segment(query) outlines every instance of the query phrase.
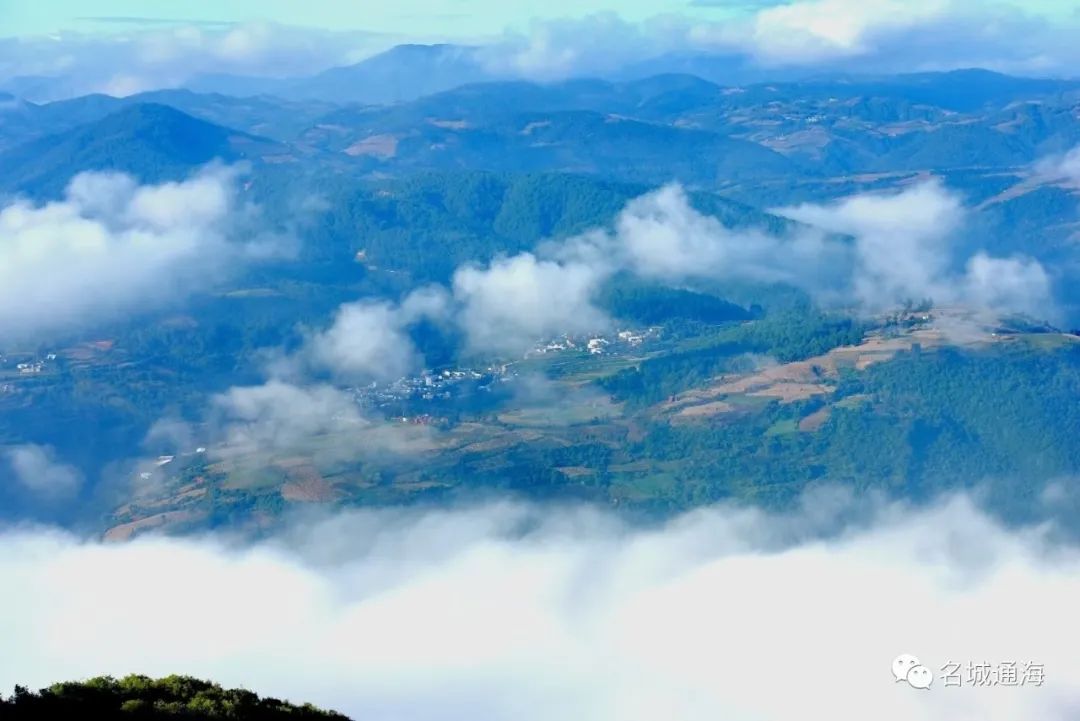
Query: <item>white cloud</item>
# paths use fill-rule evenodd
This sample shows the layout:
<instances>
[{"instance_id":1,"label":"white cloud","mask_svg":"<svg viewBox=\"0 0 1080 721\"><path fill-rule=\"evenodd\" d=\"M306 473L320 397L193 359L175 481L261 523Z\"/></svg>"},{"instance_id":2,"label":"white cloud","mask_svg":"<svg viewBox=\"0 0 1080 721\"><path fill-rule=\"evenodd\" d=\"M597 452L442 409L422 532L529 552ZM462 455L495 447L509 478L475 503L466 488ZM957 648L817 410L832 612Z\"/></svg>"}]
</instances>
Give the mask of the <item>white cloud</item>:
<instances>
[{"instance_id":1,"label":"white cloud","mask_svg":"<svg viewBox=\"0 0 1080 721\"><path fill-rule=\"evenodd\" d=\"M760 78L781 68L849 72L857 59L859 73L893 73L978 67L1018 74L1070 76L1079 56L1072 40L1077 28L1076 18L1049 17L1031 4L987 3L976 0L794 0L790 2L747 3L752 11L728 13L723 20L711 21L687 15L664 14L633 24L613 15L595 14L573 19L533 22L525 33L509 32L482 49L479 56L492 73L543 79L620 74L635 63L666 55L714 53L729 61L728 71L715 73L718 83L742 85L746 77Z\"/></svg>"},{"instance_id":2,"label":"white cloud","mask_svg":"<svg viewBox=\"0 0 1080 721\"><path fill-rule=\"evenodd\" d=\"M688 31L689 44L698 49L744 54L763 67L799 67L850 72L855 59L860 73L894 73L979 67L1011 73L1069 76L1078 54L1068 38L1076 31L1076 19L1049 17L1032 5L990 4L973 0L796 0L769 4L750 15L721 22L695 23Z\"/></svg>"},{"instance_id":3,"label":"white cloud","mask_svg":"<svg viewBox=\"0 0 1080 721\"><path fill-rule=\"evenodd\" d=\"M22 200L0 209L0 338L44 332L121 312L144 309L202 288L220 278L226 268L240 264L246 257L268 253L276 240L261 237L244 243L232 236L249 234L253 215L236 198L234 190L236 170L212 166L188 180L140 187L129 176L86 172L72 180L63 200L38 206Z\"/></svg>"},{"instance_id":4,"label":"white cloud","mask_svg":"<svg viewBox=\"0 0 1080 721\"><path fill-rule=\"evenodd\" d=\"M416 350L404 327L402 318L397 308L386 302L358 302L340 306L332 325L324 332L316 335L309 342L309 352L312 361L322 366L331 368L337 376L351 380L391 379L403 376L417 365Z\"/></svg>"},{"instance_id":5,"label":"white cloud","mask_svg":"<svg viewBox=\"0 0 1080 721\"><path fill-rule=\"evenodd\" d=\"M79 492L83 481L81 473L74 467L63 463L57 459L54 451L51 447L32 444L25 444L1 450L0 457L9 466L14 481L25 489L46 500L59 500L72 498Z\"/></svg>"},{"instance_id":6,"label":"white cloud","mask_svg":"<svg viewBox=\"0 0 1080 721\"><path fill-rule=\"evenodd\" d=\"M627 22L614 13L598 13L582 18L531 22L525 32L508 31L500 38L488 45L479 48L476 55L478 61L494 76L513 76L541 80L555 80L583 74L617 74L626 64L661 53L678 46L685 36L686 20L657 18L647 24Z\"/></svg>"},{"instance_id":7,"label":"white cloud","mask_svg":"<svg viewBox=\"0 0 1080 721\"><path fill-rule=\"evenodd\" d=\"M684 189L673 184L630 201L617 218L612 231L594 231L546 249L557 258L591 267L603 278L617 268L676 284L695 279L708 279L790 283L810 291L825 304L853 305L870 312L883 310L909 299L931 298L940 304L954 303L997 312L1026 312L1042 317L1054 315L1051 277L1036 260L1022 257L995 258L981 252L969 258L957 257L957 239L963 235L968 214L961 197L933 179L894 192L857 194L829 204L808 204L772 210L777 214L804 224L777 235L754 229L733 229L693 208Z\"/></svg>"},{"instance_id":8,"label":"white cloud","mask_svg":"<svg viewBox=\"0 0 1080 721\"><path fill-rule=\"evenodd\" d=\"M963 218L964 209L960 198L946 189L939 180L931 180L916 184L896 193L854 195L831 206L808 204L785 210L785 215L830 231L862 236L873 235L915 234L921 243L939 242L958 226Z\"/></svg>"},{"instance_id":9,"label":"white cloud","mask_svg":"<svg viewBox=\"0 0 1080 721\"><path fill-rule=\"evenodd\" d=\"M749 3L752 11L728 13L726 19L712 22L692 15L662 14L637 23L613 13L596 13L574 18L534 21L522 30L510 29L495 37L466 39L477 63L493 78L515 77L548 80L579 76L619 76L637 63L669 54L717 53L731 60L730 72L717 74L722 83L737 84L779 68L807 68L819 71L850 71L855 59L860 72L881 73L980 67L1019 74L1070 75L1080 57L1073 39L1077 29L1076 18L1049 15L1030 5L962 0L794 0L790 2ZM221 73L273 77L305 76L332 67L355 63L400 42L444 41L448 38L422 38L284 26L262 21L214 26L173 24L129 29L121 33L61 33L50 37L0 39L0 81L18 76L56 77L54 81L38 84L34 100L57 99L98 91L122 95L164 87L178 87L196 75Z\"/></svg>"},{"instance_id":10,"label":"white cloud","mask_svg":"<svg viewBox=\"0 0 1080 721\"><path fill-rule=\"evenodd\" d=\"M1045 158L1034 165L1035 176L1051 181L1063 182L1075 188L1080 186L1080 146L1076 146L1066 153Z\"/></svg>"},{"instance_id":11,"label":"white cloud","mask_svg":"<svg viewBox=\"0 0 1080 721\"><path fill-rule=\"evenodd\" d=\"M604 251L574 239L579 257L540 258L531 253L496 258L487 265L464 265L455 272L450 290L437 285L418 289L396 304L384 301L366 300L341 306L331 327L311 337L299 357L277 365L287 372L295 372L298 360L310 367L329 369L335 376L352 381L396 379L423 364L408 333L408 327L425 318L458 327L464 334L468 352L520 354L551 335L587 333L606 329L610 320L592 302L603 281L617 268L599 255Z\"/></svg>"},{"instance_id":12,"label":"white cloud","mask_svg":"<svg viewBox=\"0 0 1080 721\"><path fill-rule=\"evenodd\" d=\"M871 43L879 34L909 30L938 19L951 8L949 0L800 0L760 10L752 20L752 46L755 53L766 61L806 62L865 54L873 49Z\"/></svg>"},{"instance_id":13,"label":"white cloud","mask_svg":"<svg viewBox=\"0 0 1080 721\"><path fill-rule=\"evenodd\" d=\"M445 321L450 311L451 300L447 291L438 285L414 290L398 304L382 300L362 300L340 306L331 325L323 331L311 335L299 357L286 360L277 364L281 370L296 373L298 363L329 371L340 380L355 382L384 381L399 378L415 370L422 361L408 332L409 327L425 319Z\"/></svg>"},{"instance_id":14,"label":"white cloud","mask_svg":"<svg viewBox=\"0 0 1080 721\"><path fill-rule=\"evenodd\" d=\"M231 458L253 455L256 461L263 463L278 455L302 454L318 463L351 460L394 454L414 455L431 449L435 432L427 427L388 422L384 419L367 417L348 392L327 384L271 379L260 385L234 387L212 398L204 434L210 441L209 452L218 457Z\"/></svg>"},{"instance_id":15,"label":"white cloud","mask_svg":"<svg viewBox=\"0 0 1080 721\"><path fill-rule=\"evenodd\" d=\"M0 39L0 80L21 76L60 77L59 81L46 85L43 97L35 96L34 100L52 100L95 92L121 96L164 87L177 87L197 75L222 73L274 77L304 76L330 67L352 63L392 45L395 39L362 32L348 32L292 27L262 22L250 22L220 26L175 25L152 28L136 28L120 33L63 33L47 38Z\"/></svg>"},{"instance_id":16,"label":"white cloud","mask_svg":"<svg viewBox=\"0 0 1080 721\"><path fill-rule=\"evenodd\" d=\"M175 416L168 416L157 421L149 428L143 442L144 446L172 453L189 451L197 445L196 441L197 431L191 424Z\"/></svg>"},{"instance_id":17,"label":"white cloud","mask_svg":"<svg viewBox=\"0 0 1080 721\"><path fill-rule=\"evenodd\" d=\"M631 201L617 219L615 226L615 246L624 257L626 265L640 275L674 281L690 278L737 278L764 281L794 281L807 271L808 264L818 272L824 272L830 263L843 263L845 251L834 243L830 245L820 234L800 232L778 237L756 229L734 230L723 225L717 218L700 213L692 207L684 188L672 184Z\"/></svg>"},{"instance_id":18,"label":"white cloud","mask_svg":"<svg viewBox=\"0 0 1080 721\"><path fill-rule=\"evenodd\" d=\"M212 424L216 431L212 436L223 440L223 445L215 451L227 454L267 451L286 451L309 447L312 440L319 436L362 428L368 424L351 398L344 392L327 385L300 386L278 380L271 380L261 385L234 387L212 399Z\"/></svg>"},{"instance_id":19,"label":"white cloud","mask_svg":"<svg viewBox=\"0 0 1080 721\"><path fill-rule=\"evenodd\" d=\"M854 236L857 261L854 280L855 292L861 301L873 307L891 304L908 297L917 298L940 296L940 281L947 271L950 258L946 239L962 224L965 211L959 197L949 192L938 181L927 181L893 194L866 194L849 197L830 205L807 204L773 211L785 216L836 233Z\"/></svg>"},{"instance_id":20,"label":"white cloud","mask_svg":"<svg viewBox=\"0 0 1080 721\"><path fill-rule=\"evenodd\" d=\"M453 282L453 293L461 308L459 319L473 350L514 352L527 348L544 338L564 333L575 334L603 330L609 321L593 304L593 297L608 272L607 268L585 263L539 259L528 252L508 258L497 258L486 268L466 266L456 271Z\"/></svg>"},{"instance_id":21,"label":"white cloud","mask_svg":"<svg viewBox=\"0 0 1080 721\"><path fill-rule=\"evenodd\" d=\"M981 251L968 259L957 258L956 239L962 232L968 213L959 196L934 179L888 194L860 194L827 205L809 204L773 210L778 214L833 232L853 236L855 260L850 285L858 304L869 310L879 310L909 299L932 298L937 304L961 304L998 312L1026 312L1042 317L1055 315L1050 276L1036 260L1022 257L994 258ZM812 276L813 266L805 270Z\"/></svg>"},{"instance_id":22,"label":"white cloud","mask_svg":"<svg viewBox=\"0 0 1080 721\"><path fill-rule=\"evenodd\" d=\"M342 306L332 327L310 340L306 354L315 363L349 379L396 377L422 364L405 329L422 316L456 324L464 333L470 351L514 355L553 335L586 333L604 330L611 322L593 302L598 290L614 274L623 271L673 284L703 279L790 283L812 292L823 304L853 306L869 313L884 310L908 300L932 299L939 304L961 304L992 312L1022 312L1048 319L1055 319L1051 275L1034 259L1018 256L995 259L982 251L968 258L957 257L957 239L963 235L968 214L960 196L931 179L896 192L859 194L828 204L805 204L772 211L803 224L776 235L759 229L734 229L696 210L681 185L668 185L630 201L608 229L596 229L566 240L549 242L533 253L497 258L487 266L465 265L456 271L450 291L434 286L411 294L399 305L370 300Z\"/></svg>"},{"instance_id":23,"label":"white cloud","mask_svg":"<svg viewBox=\"0 0 1080 721\"><path fill-rule=\"evenodd\" d=\"M1080 631L1069 620L1080 599L1080 555L1075 547L1048 547L1038 532L1006 530L962 497L921 511L887 505L853 512L861 521L829 534L853 508L851 501L833 495L784 516L721 507L701 510L656 529L633 529L600 512L574 508L534 509L506 504L443 512L389 511L349 513L246 548L210 538L178 540L146 538L116 546L82 543L59 533L23 531L0 536L0 571L7 583L0 620L7 651L0 659L0 684L42 684L103 673L191 673L293 700L309 700L364 719L551 721L570 717L584 721L805 719L808 709L824 709L836 721L1073 719L1080 703ZM1045 687L945 688L940 679L941 664L1011 660L1045 664ZM940 676L929 692L917 692L893 681L889 664L898 653L915 653Z\"/></svg>"},{"instance_id":24,"label":"white cloud","mask_svg":"<svg viewBox=\"0 0 1080 721\"><path fill-rule=\"evenodd\" d=\"M1020 312L1041 319L1053 319L1057 314L1051 298L1051 280L1047 272L1039 262L1033 259L1015 256L1008 258L993 258L980 251L968 261L961 291L962 297L979 307Z\"/></svg>"}]
</instances>

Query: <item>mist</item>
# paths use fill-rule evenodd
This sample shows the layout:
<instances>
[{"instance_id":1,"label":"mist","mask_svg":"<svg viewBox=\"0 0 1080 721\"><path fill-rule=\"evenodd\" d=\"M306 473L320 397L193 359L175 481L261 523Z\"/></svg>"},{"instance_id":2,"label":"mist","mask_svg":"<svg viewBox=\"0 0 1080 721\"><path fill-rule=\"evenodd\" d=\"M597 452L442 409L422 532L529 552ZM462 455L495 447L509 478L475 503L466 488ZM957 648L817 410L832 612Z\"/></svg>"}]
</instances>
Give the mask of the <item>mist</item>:
<instances>
[{"instance_id":1,"label":"mist","mask_svg":"<svg viewBox=\"0 0 1080 721\"><path fill-rule=\"evenodd\" d=\"M53 333L180 301L225 279L229 271L258 260L289 255L295 249L292 238L266 230L256 208L238 198L237 181L244 169L211 164L183 181L144 186L125 174L89 172L73 177L62 200L41 204L19 199L0 209L0 338L7 340L33 334Z\"/></svg>"},{"instance_id":2,"label":"mist","mask_svg":"<svg viewBox=\"0 0 1080 721\"><path fill-rule=\"evenodd\" d=\"M839 721L908 719L1071 720L1080 708L1080 630L1063 622L1080 601L1080 549L1052 541L1048 526L1006 528L963 494L921 508L824 489L806 496L797 510L779 515L730 505L701 509L659 526L635 527L599 508L498 503L439 511L391 509L298 519L277 536L253 544L215 535L180 539L144 537L122 545L105 545L48 529L9 529L0 536L0 569L8 583L0 625L7 648L0 662L0 686L111 673L188 673L341 710L357 719L431 721L449 719L552 721L559 719L804 719L809 708ZM900 653L914 653L936 674L945 663L1031 661L1045 666L1045 685L985 688L934 686L923 692L893 681L889 663Z\"/></svg>"}]
</instances>

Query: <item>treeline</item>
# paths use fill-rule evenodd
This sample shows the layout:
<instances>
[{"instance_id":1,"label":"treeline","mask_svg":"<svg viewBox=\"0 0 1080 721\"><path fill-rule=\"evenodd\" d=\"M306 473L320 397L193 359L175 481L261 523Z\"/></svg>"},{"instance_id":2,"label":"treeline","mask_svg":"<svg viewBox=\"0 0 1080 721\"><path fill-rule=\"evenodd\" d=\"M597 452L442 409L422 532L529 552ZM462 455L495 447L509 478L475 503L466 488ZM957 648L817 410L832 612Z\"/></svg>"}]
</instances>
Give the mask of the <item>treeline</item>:
<instances>
[{"instance_id":1,"label":"treeline","mask_svg":"<svg viewBox=\"0 0 1080 721\"><path fill-rule=\"evenodd\" d=\"M377 183L357 183L355 179L335 176L307 181L312 187L303 188L327 199L327 207L306 232L302 255L306 263L330 263L344 270L371 267L396 274L410 285L433 281L445 282L462 263L486 261L500 253L511 254L530 249L545 238L569 236L609 222L630 199L644 188L565 174L498 174L465 171L450 173L428 173ZM365 251L361 263L352 262L359 251Z\"/></svg>"},{"instance_id":2,"label":"treeline","mask_svg":"<svg viewBox=\"0 0 1080 721\"><path fill-rule=\"evenodd\" d=\"M1080 422L1080 348L1041 350L1019 341L1015 346L973 351L946 350L907 354L841 378L834 394L789 404L761 400L708 420L672 424L667 416L638 415L628 427L597 422L576 427L567 444L520 444L514 448L462 456L457 466L429 468L431 479L447 484L491 485L535 497L577 497L668 513L734 497L774 507L792 503L809 484L834 483L860 490L875 488L916 500L971 486L986 490L996 510L1015 518L1038 510L1044 483L1080 473L1080 448L1075 441ZM644 372L621 377L645 379L645 385L631 389L640 398L654 392L650 383L667 383L666 392L697 362L707 375L709 354L683 353L679 365L643 363ZM800 422L820 410L821 423L800 427ZM670 371L652 378L648 374L658 369Z\"/></svg>"},{"instance_id":3,"label":"treeline","mask_svg":"<svg viewBox=\"0 0 1080 721\"><path fill-rule=\"evenodd\" d=\"M296 221L295 197L318 197L325 201L319 210L306 212L300 259L304 268L323 267L334 279L357 278L366 266L376 268L374 275L397 278L403 289L427 282L446 282L462 263L486 262L497 255L533 250L543 241L568 237L597 228L608 227L630 200L655 189L655 185L613 181L585 175L557 172L491 172L468 170L417 173L398 178L369 180L338 173L298 173L293 168L261 167L255 184L256 200L276 222ZM785 231L791 222L747 205L708 193L693 193L690 202L701 212L717 218L728 227L754 227L773 234ZM355 261L358 251L365 251L360 263Z\"/></svg>"},{"instance_id":4,"label":"treeline","mask_svg":"<svg viewBox=\"0 0 1080 721\"><path fill-rule=\"evenodd\" d=\"M35 693L18 685L10 697L0 699L0 718L16 720L42 720L86 718L97 719L236 719L255 721L304 720L347 720L346 716L335 712L322 710L310 704L297 705L271 697L262 697L244 689L226 689L215 683L178 675L155 679L141 675L130 675L121 679L105 676L78 682L57 683Z\"/></svg>"},{"instance_id":5,"label":"treeline","mask_svg":"<svg viewBox=\"0 0 1080 721\"><path fill-rule=\"evenodd\" d=\"M604 287L596 303L614 317L643 325L657 325L676 320L680 320L711 324L750 320L755 314L749 310L715 295L640 281L626 274L616 277Z\"/></svg>"},{"instance_id":6,"label":"treeline","mask_svg":"<svg viewBox=\"0 0 1080 721\"><path fill-rule=\"evenodd\" d=\"M1020 515L1037 503L1045 483L1080 473L1080 448L1075 441L1080 422L1080 349L1046 352L1022 347L974 352L952 351L905 355L843 378L833 396L785 405L776 403L733 420L675 426L660 422L625 450L627 460L648 460L643 478L663 468L674 480L644 502L660 508L677 509L734 496L770 504L790 502L811 482L834 482L859 489L877 488L915 498L929 498L941 492L975 486L985 487L999 511ZM818 430L798 431L798 422L828 403L831 413Z\"/></svg>"},{"instance_id":7,"label":"treeline","mask_svg":"<svg viewBox=\"0 0 1080 721\"><path fill-rule=\"evenodd\" d=\"M347 502L368 505L440 502L503 490L536 499L578 499L664 515L722 500L737 499L780 508L795 501L810 484L835 483L857 490L878 489L917 501L933 498L941 493L976 486L988 492L996 510L1017 517L1043 510L1041 493L1048 480L1073 478L1080 470L1080 448L1075 441L1080 415L1080 348L1043 349L1021 340L979 351L942 349L901 354L893 360L840 376L834 393L788 404L762 399L738 399L729 412L691 422L648 410L614 422L598 419L535 435L529 433L501 436L498 444L472 444L415 461L389 457L366 459L355 468L324 468L327 479L358 474L369 482L353 491ZM213 524L240 524L256 514L278 514L284 505L276 491L236 491L209 496ZM688 364L700 356L689 352L681 355ZM669 365L671 383L681 373ZM801 423L816 413L813 423Z\"/></svg>"},{"instance_id":8,"label":"treeline","mask_svg":"<svg viewBox=\"0 0 1080 721\"><path fill-rule=\"evenodd\" d=\"M691 348L644 361L634 368L625 369L597 382L619 400L638 406L654 403L703 383L723 373L748 370L746 365L755 361L748 354L761 355L784 363L820 355L836 347L858 343L865 335L866 327L857 320L810 311L769 316L756 321L724 327L702 336L694 343L703 347Z\"/></svg>"}]
</instances>

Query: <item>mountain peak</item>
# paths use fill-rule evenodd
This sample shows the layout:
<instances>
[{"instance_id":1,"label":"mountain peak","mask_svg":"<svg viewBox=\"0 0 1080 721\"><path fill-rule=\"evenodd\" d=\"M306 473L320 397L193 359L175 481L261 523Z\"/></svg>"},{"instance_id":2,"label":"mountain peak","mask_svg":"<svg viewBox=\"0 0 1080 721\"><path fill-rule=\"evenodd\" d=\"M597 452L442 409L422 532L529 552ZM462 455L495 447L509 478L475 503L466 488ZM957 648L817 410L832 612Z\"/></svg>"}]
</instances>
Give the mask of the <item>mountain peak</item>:
<instances>
[{"instance_id":1,"label":"mountain peak","mask_svg":"<svg viewBox=\"0 0 1080 721\"><path fill-rule=\"evenodd\" d=\"M381 104L407 101L470 83L490 80L491 76L478 61L471 47L447 44L429 45L413 44L396 46L353 65L329 69L311 77L292 82L283 94L293 99L314 99Z\"/></svg>"},{"instance_id":2,"label":"mountain peak","mask_svg":"<svg viewBox=\"0 0 1080 721\"><path fill-rule=\"evenodd\" d=\"M203 164L215 160L230 162L259 157L278 148L272 141L196 118L174 108L156 103L136 103L122 108L96 121L65 132L35 140L5 152L0 158L0 163L5 169L4 188L19 188L34 195L57 196L77 172L92 170L125 172L146 183L181 179Z\"/></svg>"}]
</instances>

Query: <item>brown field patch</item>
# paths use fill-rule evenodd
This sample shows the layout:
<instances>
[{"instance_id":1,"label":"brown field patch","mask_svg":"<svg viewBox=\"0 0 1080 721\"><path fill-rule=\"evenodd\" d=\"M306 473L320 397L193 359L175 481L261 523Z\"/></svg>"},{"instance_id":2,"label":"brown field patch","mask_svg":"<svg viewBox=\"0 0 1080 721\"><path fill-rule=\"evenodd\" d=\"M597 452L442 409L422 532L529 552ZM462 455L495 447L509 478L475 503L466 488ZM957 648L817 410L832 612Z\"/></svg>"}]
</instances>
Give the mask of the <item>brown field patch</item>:
<instances>
[{"instance_id":1,"label":"brown field patch","mask_svg":"<svg viewBox=\"0 0 1080 721\"><path fill-rule=\"evenodd\" d=\"M463 119L455 120L429 118L427 122L432 126L443 129L456 130L465 130L470 128L471 124L467 121Z\"/></svg>"},{"instance_id":2,"label":"brown field patch","mask_svg":"<svg viewBox=\"0 0 1080 721\"><path fill-rule=\"evenodd\" d=\"M292 502L329 502L335 500L339 496L334 488L327 481L320 479L316 480L312 480L289 482L282 486L280 492L283 499Z\"/></svg>"},{"instance_id":3,"label":"brown field patch","mask_svg":"<svg viewBox=\"0 0 1080 721\"><path fill-rule=\"evenodd\" d=\"M115 542L129 540L137 534L145 531L161 529L181 523L192 521L201 517L205 514L190 510L180 510L160 513L127 523L117 525L107 530L104 535L104 541Z\"/></svg>"},{"instance_id":4,"label":"brown field patch","mask_svg":"<svg viewBox=\"0 0 1080 721\"><path fill-rule=\"evenodd\" d=\"M613 465L609 466L609 470L614 473L640 473L650 471L653 467L653 463L648 460L640 460L627 463Z\"/></svg>"},{"instance_id":5,"label":"brown field patch","mask_svg":"<svg viewBox=\"0 0 1080 721\"><path fill-rule=\"evenodd\" d=\"M327 502L335 500L339 495L330 482L325 480L311 462L305 459L286 459L276 464L288 477L289 481L282 486L280 491L281 495L286 501L297 502Z\"/></svg>"},{"instance_id":6,"label":"brown field patch","mask_svg":"<svg viewBox=\"0 0 1080 721\"><path fill-rule=\"evenodd\" d=\"M595 475L595 470L584 466L569 466L567 467L556 467L555 470L559 471L569 478L576 478Z\"/></svg>"},{"instance_id":7,"label":"brown field patch","mask_svg":"<svg viewBox=\"0 0 1080 721\"><path fill-rule=\"evenodd\" d=\"M821 395L826 395L835 392L834 386L817 383L780 383L751 392L746 395L757 397L778 398L782 404L787 404Z\"/></svg>"},{"instance_id":8,"label":"brown field patch","mask_svg":"<svg viewBox=\"0 0 1080 721\"><path fill-rule=\"evenodd\" d=\"M877 363L884 362L893 358L895 354L891 353L866 353L858 356L855 361L854 365L855 369L861 371Z\"/></svg>"},{"instance_id":9,"label":"brown field patch","mask_svg":"<svg viewBox=\"0 0 1080 721\"><path fill-rule=\"evenodd\" d=\"M702 404L689 406L683 408L677 412L676 416L680 418L696 418L707 417L732 412L736 410L734 406L725 401L715 401Z\"/></svg>"},{"instance_id":10,"label":"brown field patch","mask_svg":"<svg viewBox=\"0 0 1080 721\"><path fill-rule=\"evenodd\" d=\"M380 134L371 136L357 141L344 150L347 155L354 156L371 156L386 159L392 158L396 156L399 141L397 137L387 134Z\"/></svg>"},{"instance_id":11,"label":"brown field patch","mask_svg":"<svg viewBox=\"0 0 1080 721\"><path fill-rule=\"evenodd\" d=\"M887 338L879 335L869 335L858 345L837 347L822 355L799 361L770 365L748 374L720 376L709 385L684 392L659 405L661 411L673 412L682 417L693 417L698 414L707 415L722 411L723 406L712 407L712 403L722 403L724 397L741 395L758 397L777 398L786 403L832 393L835 389L826 382L838 378L842 367L862 370L873 364L890 360L899 352L910 350L915 342L919 342L928 347L939 345L945 341L943 334L924 330L919 330L904 336ZM692 408L705 408L698 413Z\"/></svg>"},{"instance_id":12,"label":"brown field patch","mask_svg":"<svg viewBox=\"0 0 1080 721\"><path fill-rule=\"evenodd\" d=\"M196 500L206 495L207 487L194 487L190 485L177 490L173 495L153 500L132 502L119 507L113 513L113 517L120 517L142 513L180 505L186 502Z\"/></svg>"},{"instance_id":13,"label":"brown field patch","mask_svg":"<svg viewBox=\"0 0 1080 721\"><path fill-rule=\"evenodd\" d=\"M504 433L488 439L470 443L460 447L460 452L481 453L502 450L518 444L520 441L514 434Z\"/></svg>"},{"instance_id":14,"label":"brown field patch","mask_svg":"<svg viewBox=\"0 0 1080 721\"><path fill-rule=\"evenodd\" d=\"M826 406L808 415L799 421L798 429L803 432L814 432L820 429L828 420L831 415L831 408Z\"/></svg>"}]
</instances>

